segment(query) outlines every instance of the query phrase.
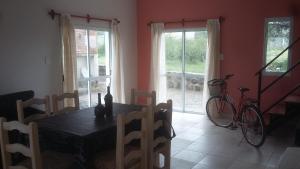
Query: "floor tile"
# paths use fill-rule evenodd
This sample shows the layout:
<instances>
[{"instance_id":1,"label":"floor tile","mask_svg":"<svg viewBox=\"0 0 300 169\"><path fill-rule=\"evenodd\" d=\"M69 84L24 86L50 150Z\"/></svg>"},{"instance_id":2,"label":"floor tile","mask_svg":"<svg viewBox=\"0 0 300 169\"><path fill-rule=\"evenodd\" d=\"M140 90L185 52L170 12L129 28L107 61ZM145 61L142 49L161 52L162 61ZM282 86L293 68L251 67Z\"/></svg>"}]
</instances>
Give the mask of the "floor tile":
<instances>
[{"instance_id":1,"label":"floor tile","mask_svg":"<svg viewBox=\"0 0 300 169\"><path fill-rule=\"evenodd\" d=\"M203 153L207 153L214 152L215 150L215 145L208 142L202 143L204 142L196 141L194 142L190 145L187 147L185 148L188 150L195 151Z\"/></svg>"},{"instance_id":2,"label":"floor tile","mask_svg":"<svg viewBox=\"0 0 300 169\"><path fill-rule=\"evenodd\" d=\"M273 153L268 161L267 166L272 167L277 167L279 165L281 154L277 153Z\"/></svg>"},{"instance_id":3,"label":"floor tile","mask_svg":"<svg viewBox=\"0 0 300 169\"><path fill-rule=\"evenodd\" d=\"M222 167L215 168L217 167L211 167L204 164L199 163L195 165L192 169L227 169Z\"/></svg>"},{"instance_id":4,"label":"floor tile","mask_svg":"<svg viewBox=\"0 0 300 169\"><path fill-rule=\"evenodd\" d=\"M241 150L238 154L236 159L240 161L256 164L267 164L267 163L271 156L271 152L265 152L261 150L254 147L249 147L251 148L247 148L241 149Z\"/></svg>"},{"instance_id":5,"label":"floor tile","mask_svg":"<svg viewBox=\"0 0 300 169\"><path fill-rule=\"evenodd\" d=\"M228 158L221 156L208 155L202 159L202 160L198 163L203 164L211 168L223 168L227 169L233 162L234 159L232 158Z\"/></svg>"},{"instance_id":6,"label":"floor tile","mask_svg":"<svg viewBox=\"0 0 300 169\"><path fill-rule=\"evenodd\" d=\"M191 169L189 168L198 169L277 169L280 157L287 147L293 146L294 141L293 128L289 124L283 126L278 130L274 130L271 134L267 136L265 143L260 148L256 148L248 144L244 138L240 129L232 130L218 127L212 124L206 116L207 115L199 115L183 113L173 113L173 125L178 136L172 140L172 148L171 146L172 154L172 169Z\"/></svg>"},{"instance_id":7,"label":"floor tile","mask_svg":"<svg viewBox=\"0 0 300 169\"><path fill-rule=\"evenodd\" d=\"M201 135L188 132L184 132L184 133L177 135L177 138L186 139L184 140L194 141L201 137Z\"/></svg>"},{"instance_id":8,"label":"floor tile","mask_svg":"<svg viewBox=\"0 0 300 169\"><path fill-rule=\"evenodd\" d=\"M197 163L202 160L205 156L205 154L193 151L188 150L184 150L182 151L174 156L176 157L174 158L182 159L186 161L190 161L191 162Z\"/></svg>"},{"instance_id":9,"label":"floor tile","mask_svg":"<svg viewBox=\"0 0 300 169\"><path fill-rule=\"evenodd\" d=\"M172 138L172 143L171 141L172 146L182 147L186 148L188 146L193 143L193 141L187 140L183 138L184 139L176 137L173 139Z\"/></svg>"},{"instance_id":10,"label":"floor tile","mask_svg":"<svg viewBox=\"0 0 300 169\"><path fill-rule=\"evenodd\" d=\"M236 161L227 169L265 169L266 167L265 165L257 164L250 163L244 162Z\"/></svg>"},{"instance_id":11,"label":"floor tile","mask_svg":"<svg viewBox=\"0 0 300 169\"><path fill-rule=\"evenodd\" d=\"M191 162L180 159L174 158L172 158L171 161L171 168L174 169L191 169L197 164L192 162Z\"/></svg>"},{"instance_id":12,"label":"floor tile","mask_svg":"<svg viewBox=\"0 0 300 169\"><path fill-rule=\"evenodd\" d=\"M186 149L183 147L173 146L172 144L171 149L171 155L172 157L179 153L180 152Z\"/></svg>"}]
</instances>

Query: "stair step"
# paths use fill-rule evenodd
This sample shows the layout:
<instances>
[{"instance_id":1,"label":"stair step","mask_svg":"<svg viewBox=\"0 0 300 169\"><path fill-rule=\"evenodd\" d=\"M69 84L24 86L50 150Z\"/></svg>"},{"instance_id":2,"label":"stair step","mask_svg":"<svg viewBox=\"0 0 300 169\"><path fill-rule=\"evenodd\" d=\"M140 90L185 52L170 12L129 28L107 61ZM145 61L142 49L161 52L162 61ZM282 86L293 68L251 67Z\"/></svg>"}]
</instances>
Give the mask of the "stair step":
<instances>
[{"instance_id":1,"label":"stair step","mask_svg":"<svg viewBox=\"0 0 300 169\"><path fill-rule=\"evenodd\" d=\"M286 113L286 104L285 103L281 103L277 105L268 112L269 114L280 115L285 115Z\"/></svg>"},{"instance_id":2,"label":"stair step","mask_svg":"<svg viewBox=\"0 0 300 169\"><path fill-rule=\"evenodd\" d=\"M286 102L295 103L300 103L300 96L296 95L292 95L288 96L284 101Z\"/></svg>"}]
</instances>

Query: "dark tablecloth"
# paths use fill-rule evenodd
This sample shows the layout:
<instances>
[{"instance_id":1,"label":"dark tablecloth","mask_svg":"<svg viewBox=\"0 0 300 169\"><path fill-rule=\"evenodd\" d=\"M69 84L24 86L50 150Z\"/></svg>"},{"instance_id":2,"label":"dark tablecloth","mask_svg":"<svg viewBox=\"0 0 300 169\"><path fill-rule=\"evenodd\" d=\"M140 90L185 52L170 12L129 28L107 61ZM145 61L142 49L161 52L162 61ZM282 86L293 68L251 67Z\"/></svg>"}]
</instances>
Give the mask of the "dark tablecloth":
<instances>
[{"instance_id":1,"label":"dark tablecloth","mask_svg":"<svg viewBox=\"0 0 300 169\"><path fill-rule=\"evenodd\" d=\"M38 122L40 139L40 144L42 151L47 150L52 150L66 153L70 153L74 155L76 159L76 163L72 167L73 169L80 168L92 168L92 158L97 152L113 148L115 147L116 135L116 115L120 113L128 113L132 111L137 111L142 109L142 106L113 103L113 119L106 119L96 118L94 114L94 108L90 108L79 110L74 112L70 112L66 114L59 115L37 121Z\"/></svg>"}]
</instances>

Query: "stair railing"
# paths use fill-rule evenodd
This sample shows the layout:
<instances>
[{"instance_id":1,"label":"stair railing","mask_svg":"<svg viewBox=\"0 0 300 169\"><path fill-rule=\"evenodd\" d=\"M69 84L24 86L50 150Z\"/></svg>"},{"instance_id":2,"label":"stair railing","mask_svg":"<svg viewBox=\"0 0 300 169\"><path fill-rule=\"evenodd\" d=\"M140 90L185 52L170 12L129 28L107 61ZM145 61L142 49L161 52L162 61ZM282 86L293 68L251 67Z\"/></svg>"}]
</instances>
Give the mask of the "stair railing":
<instances>
[{"instance_id":1,"label":"stair railing","mask_svg":"<svg viewBox=\"0 0 300 169\"><path fill-rule=\"evenodd\" d=\"M287 72L282 73L279 77L274 80L265 87L262 90L262 79L263 71L278 58L284 53L291 48L295 46L295 44L299 42L300 41L300 37L297 38L297 39L281 52L274 58L264 66L258 71L255 74L255 76L258 76L258 81L257 100L257 105L260 110L261 108L261 95L266 91L280 80L287 74L291 71L295 69L300 63L300 60L286 71ZM297 86L285 95L278 100L264 111L262 111L262 115L263 114L270 110L274 107L279 103L284 100L284 99L295 91L299 88L300 88L300 85Z\"/></svg>"}]
</instances>

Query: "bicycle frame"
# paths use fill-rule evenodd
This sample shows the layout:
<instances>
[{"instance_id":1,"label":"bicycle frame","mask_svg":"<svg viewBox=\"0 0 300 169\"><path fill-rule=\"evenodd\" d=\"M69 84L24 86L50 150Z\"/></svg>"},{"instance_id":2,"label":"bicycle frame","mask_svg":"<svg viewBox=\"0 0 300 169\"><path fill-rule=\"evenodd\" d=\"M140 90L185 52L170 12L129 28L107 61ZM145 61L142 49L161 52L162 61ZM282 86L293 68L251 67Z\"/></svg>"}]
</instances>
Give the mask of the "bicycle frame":
<instances>
[{"instance_id":1,"label":"bicycle frame","mask_svg":"<svg viewBox=\"0 0 300 169\"><path fill-rule=\"evenodd\" d=\"M242 92L239 98L238 104L237 108L234 103L233 98L232 100L228 93L227 85L225 82L225 85L222 91L221 90L221 94L222 98L226 99L228 101L233 105L234 111L233 122L240 122L240 120L242 112L242 108L246 105L248 104L249 98L250 97L248 97L243 93ZM220 109L218 110L223 110L225 103L226 102L222 102L222 105L220 105Z\"/></svg>"},{"instance_id":2,"label":"bicycle frame","mask_svg":"<svg viewBox=\"0 0 300 169\"><path fill-rule=\"evenodd\" d=\"M245 96L245 94L241 93L241 95L239 99L238 107L238 111L234 114L234 119L232 119L236 122L239 122L241 118L242 113L242 109L247 103L248 97Z\"/></svg>"}]
</instances>

